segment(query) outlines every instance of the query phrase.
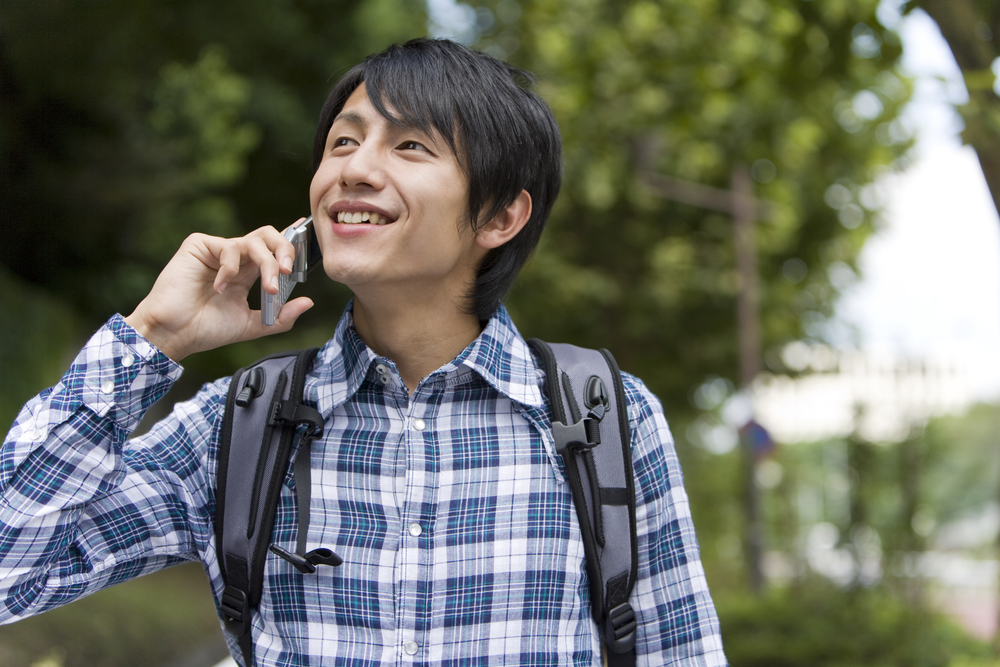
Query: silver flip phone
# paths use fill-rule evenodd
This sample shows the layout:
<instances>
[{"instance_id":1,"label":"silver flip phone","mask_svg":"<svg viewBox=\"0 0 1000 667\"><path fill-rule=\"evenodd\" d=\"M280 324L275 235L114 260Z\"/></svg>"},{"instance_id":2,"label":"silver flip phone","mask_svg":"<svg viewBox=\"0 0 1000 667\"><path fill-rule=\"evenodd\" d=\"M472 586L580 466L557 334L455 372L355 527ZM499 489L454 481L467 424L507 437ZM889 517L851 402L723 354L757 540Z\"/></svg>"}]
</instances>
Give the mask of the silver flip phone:
<instances>
[{"instance_id":1,"label":"silver flip phone","mask_svg":"<svg viewBox=\"0 0 1000 667\"><path fill-rule=\"evenodd\" d=\"M299 225L287 229L282 233L293 245L295 249L294 259L291 273L287 275L279 274L279 293L273 296L261 288L261 318L263 323L269 326L274 324L281 309L288 299L295 284L301 282L305 282L308 272L321 262L321 254L313 226L313 220L311 216Z\"/></svg>"}]
</instances>

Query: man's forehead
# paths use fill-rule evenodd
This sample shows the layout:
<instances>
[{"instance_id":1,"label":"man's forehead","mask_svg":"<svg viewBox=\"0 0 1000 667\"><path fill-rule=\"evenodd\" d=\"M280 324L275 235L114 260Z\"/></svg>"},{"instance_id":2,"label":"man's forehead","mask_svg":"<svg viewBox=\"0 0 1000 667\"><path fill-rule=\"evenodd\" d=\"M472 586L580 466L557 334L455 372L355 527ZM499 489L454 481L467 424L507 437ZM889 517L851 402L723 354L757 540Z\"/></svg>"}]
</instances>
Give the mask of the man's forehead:
<instances>
[{"instance_id":1,"label":"man's forehead","mask_svg":"<svg viewBox=\"0 0 1000 667\"><path fill-rule=\"evenodd\" d=\"M331 127L346 124L366 129L381 121L387 121L390 126L400 131L418 133L423 137L435 143L442 143L450 147L450 143L429 119L422 119L410 118L400 112L385 99L381 101L386 113L382 113L370 97L363 82L348 98L341 110L334 119Z\"/></svg>"},{"instance_id":2,"label":"man's forehead","mask_svg":"<svg viewBox=\"0 0 1000 667\"><path fill-rule=\"evenodd\" d=\"M345 102L340 111L334 119L333 123L346 123L365 127L370 124L368 116L379 113L371 102L367 94L366 85L362 82L351 94ZM363 109L366 105L370 109Z\"/></svg>"}]
</instances>

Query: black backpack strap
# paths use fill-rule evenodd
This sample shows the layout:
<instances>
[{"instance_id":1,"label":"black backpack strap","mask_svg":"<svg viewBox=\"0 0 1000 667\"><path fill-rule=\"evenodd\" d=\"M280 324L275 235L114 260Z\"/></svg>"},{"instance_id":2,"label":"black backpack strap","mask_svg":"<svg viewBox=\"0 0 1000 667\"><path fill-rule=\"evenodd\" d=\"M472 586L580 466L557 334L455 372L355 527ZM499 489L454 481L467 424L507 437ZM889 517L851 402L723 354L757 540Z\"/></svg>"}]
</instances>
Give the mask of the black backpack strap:
<instances>
[{"instance_id":1,"label":"black backpack strap","mask_svg":"<svg viewBox=\"0 0 1000 667\"><path fill-rule=\"evenodd\" d=\"M552 427L556 450L564 459L567 479L571 488L583 538L594 619L603 631L609 666L635 665L636 618L629 601L636 579L638 566L635 495L629 424L621 374L610 352L587 349L565 344L549 344L532 338L528 344L542 362L546 375L546 388L552 411Z\"/></svg>"},{"instance_id":2,"label":"black backpack strap","mask_svg":"<svg viewBox=\"0 0 1000 667\"><path fill-rule=\"evenodd\" d=\"M216 499L216 546L220 568L225 586L221 601L225 630L237 637L247 667L254 665L251 631L251 613L260 601L265 560L269 548L304 572L313 572L317 564L340 565L341 559L328 549L318 549L302 555L308 528L309 486L308 478L310 442L323 433L323 419L317 410L302 403L305 378L318 349L312 349L273 355L239 371L233 376L228 392L219 448ZM292 554L270 543L279 495L287 471L294 435L300 425L305 425L297 461L304 461L305 473L295 466L299 513L297 553Z\"/></svg>"}]
</instances>

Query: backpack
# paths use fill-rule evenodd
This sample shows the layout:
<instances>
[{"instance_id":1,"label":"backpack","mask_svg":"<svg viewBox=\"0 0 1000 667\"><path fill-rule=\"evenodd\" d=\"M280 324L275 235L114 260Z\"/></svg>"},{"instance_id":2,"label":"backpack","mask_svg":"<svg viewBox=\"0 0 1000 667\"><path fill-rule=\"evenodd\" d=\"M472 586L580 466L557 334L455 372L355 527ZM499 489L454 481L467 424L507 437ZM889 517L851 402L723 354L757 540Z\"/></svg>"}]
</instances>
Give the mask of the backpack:
<instances>
[{"instance_id":1,"label":"backpack","mask_svg":"<svg viewBox=\"0 0 1000 667\"><path fill-rule=\"evenodd\" d=\"M224 583L221 610L226 631L236 637L247 667L255 666L250 621L262 593L264 565L268 549L308 575L320 565L339 566L343 560L326 547L304 553L309 522L310 474L310 442L323 434L323 419L317 410L302 403L305 377L318 350L314 348L268 356L233 375L227 396L218 457L215 530L218 559ZM610 666L635 665L636 615L628 602L637 576L636 512L629 425L621 375L611 353L532 339L528 343L544 368L555 450L563 459L583 538L593 616L602 633ZM298 512L297 545L295 554L269 542L281 487L286 474L295 433L301 432L300 450L293 464Z\"/></svg>"}]
</instances>

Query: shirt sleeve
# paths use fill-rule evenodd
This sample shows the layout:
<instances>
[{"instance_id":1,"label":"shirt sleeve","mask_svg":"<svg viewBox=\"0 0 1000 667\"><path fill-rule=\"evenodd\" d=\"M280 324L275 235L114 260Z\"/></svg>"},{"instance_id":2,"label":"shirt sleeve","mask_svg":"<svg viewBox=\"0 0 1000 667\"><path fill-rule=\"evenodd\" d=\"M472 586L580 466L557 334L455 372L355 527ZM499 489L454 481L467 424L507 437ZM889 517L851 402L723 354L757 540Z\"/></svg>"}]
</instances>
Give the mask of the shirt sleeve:
<instances>
[{"instance_id":1,"label":"shirt sleeve","mask_svg":"<svg viewBox=\"0 0 1000 667\"><path fill-rule=\"evenodd\" d=\"M637 502L638 578L632 596L638 623L637 650L637 665L695 665L709 667L726 665L717 617L707 584L674 443L659 401L638 379L623 373L632 435L633 462Z\"/></svg>"},{"instance_id":2,"label":"shirt sleeve","mask_svg":"<svg viewBox=\"0 0 1000 667\"><path fill-rule=\"evenodd\" d=\"M179 405L144 437L128 440L148 408L168 391L182 370L116 315L89 340L60 382L29 401L20 412L0 450L0 622L10 622L64 604L121 581L195 557L210 542L212 498L205 478L211 431L218 422L224 384L207 385L194 400Z\"/></svg>"}]
</instances>

